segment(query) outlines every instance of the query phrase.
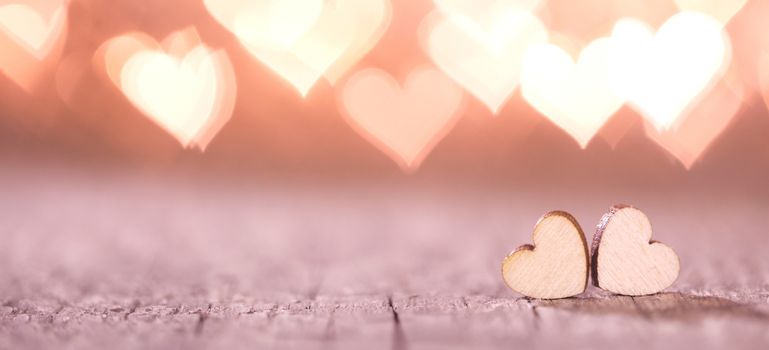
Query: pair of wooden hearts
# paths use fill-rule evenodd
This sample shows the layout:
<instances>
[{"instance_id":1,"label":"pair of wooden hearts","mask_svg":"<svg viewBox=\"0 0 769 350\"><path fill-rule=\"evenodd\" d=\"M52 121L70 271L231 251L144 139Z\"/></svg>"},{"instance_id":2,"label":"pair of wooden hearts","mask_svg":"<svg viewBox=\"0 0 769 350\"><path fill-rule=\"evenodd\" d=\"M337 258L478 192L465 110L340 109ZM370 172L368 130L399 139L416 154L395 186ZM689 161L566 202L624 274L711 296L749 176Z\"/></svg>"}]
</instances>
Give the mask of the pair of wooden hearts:
<instances>
[{"instance_id":1,"label":"pair of wooden hearts","mask_svg":"<svg viewBox=\"0 0 769 350\"><path fill-rule=\"evenodd\" d=\"M612 208L602 219L594 236L590 259L585 235L574 217L565 212L550 212L540 219L535 228L533 235L534 246L526 245L520 247L504 259L502 266L503 279L510 288L528 297L544 299L554 299L570 297L583 293L587 289L588 267L592 265L592 277L595 286L614 293L634 296L654 294L670 286L678 276L680 267L678 256L670 247L655 241L650 241L652 234L651 224L644 213L630 206L620 205Z\"/></svg>"}]
</instances>

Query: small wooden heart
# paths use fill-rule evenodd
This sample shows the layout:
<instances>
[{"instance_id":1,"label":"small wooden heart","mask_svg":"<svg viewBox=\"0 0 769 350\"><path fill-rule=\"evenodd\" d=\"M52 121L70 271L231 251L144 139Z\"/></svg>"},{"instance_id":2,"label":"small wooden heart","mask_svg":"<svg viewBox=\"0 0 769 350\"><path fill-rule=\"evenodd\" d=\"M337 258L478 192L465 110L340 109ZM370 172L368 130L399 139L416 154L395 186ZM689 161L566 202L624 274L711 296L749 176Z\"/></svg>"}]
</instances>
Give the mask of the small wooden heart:
<instances>
[{"instance_id":1,"label":"small wooden heart","mask_svg":"<svg viewBox=\"0 0 769 350\"><path fill-rule=\"evenodd\" d=\"M659 242L651 241L652 231L651 225L646 215L638 209L624 205L620 205L612 208L609 213L605 214L598 226L592 245L592 276L595 286L618 294L635 296L655 294L671 286L678 276L680 267L679 259L673 249Z\"/></svg>"},{"instance_id":2,"label":"small wooden heart","mask_svg":"<svg viewBox=\"0 0 769 350\"><path fill-rule=\"evenodd\" d=\"M556 211L547 214L540 219L536 225L532 236L534 245L525 245L520 247L505 258L502 264L502 272L505 283L515 291L529 297L543 299L556 299L570 297L584 292L587 286L588 274L588 250L585 235L576 220L568 213Z\"/></svg>"}]
</instances>

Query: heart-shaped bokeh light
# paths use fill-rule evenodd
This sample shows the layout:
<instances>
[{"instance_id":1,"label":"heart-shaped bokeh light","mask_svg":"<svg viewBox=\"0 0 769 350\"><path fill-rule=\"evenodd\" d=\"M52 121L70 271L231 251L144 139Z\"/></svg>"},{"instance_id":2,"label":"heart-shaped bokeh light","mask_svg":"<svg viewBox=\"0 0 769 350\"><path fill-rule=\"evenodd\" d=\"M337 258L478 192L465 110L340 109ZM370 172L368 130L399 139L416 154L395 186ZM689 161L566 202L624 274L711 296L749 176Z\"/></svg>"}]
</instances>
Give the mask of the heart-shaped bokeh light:
<instances>
[{"instance_id":1,"label":"heart-shaped bokeh light","mask_svg":"<svg viewBox=\"0 0 769 350\"><path fill-rule=\"evenodd\" d=\"M513 7L508 7L495 12L495 16L489 16L482 22L472 19L455 16L446 16L436 12L426 18L422 25L423 45L428 54L438 67L481 101L496 114L512 95L519 83L522 63L525 52L531 45L544 43L547 38L547 32L541 21L530 12Z\"/></svg>"},{"instance_id":2,"label":"heart-shaped bokeh light","mask_svg":"<svg viewBox=\"0 0 769 350\"><path fill-rule=\"evenodd\" d=\"M391 14L390 0L338 0L334 1L314 0L204 0L205 6L213 17L224 27L234 34L252 55L292 85L302 96L306 96L321 77L326 76L330 82L334 83L365 55L381 37L389 26Z\"/></svg>"},{"instance_id":3,"label":"heart-shaped bokeh light","mask_svg":"<svg viewBox=\"0 0 769 350\"><path fill-rule=\"evenodd\" d=\"M611 116L624 104L624 100L615 94L610 86L608 65L609 47L609 39L603 38L594 41L583 49L576 64L568 53L559 47L551 44L545 44L533 47L528 50L524 60L521 81L521 89L524 99L541 113L568 133L584 148Z\"/></svg>"},{"instance_id":4,"label":"heart-shaped bokeh light","mask_svg":"<svg viewBox=\"0 0 769 350\"><path fill-rule=\"evenodd\" d=\"M383 70L367 69L354 74L345 84L341 98L341 103L348 122L356 131L399 164L404 171L408 172L416 170L435 145L449 132L458 119L463 95L462 90L445 75L435 69L416 69L409 74L402 86Z\"/></svg>"},{"instance_id":5,"label":"heart-shaped bokeh light","mask_svg":"<svg viewBox=\"0 0 769 350\"><path fill-rule=\"evenodd\" d=\"M731 50L728 38L722 30L722 23L707 15L693 12L682 12L671 17L655 34L649 26L639 21L631 19L620 20L615 26L610 41L610 77L616 93L626 99L660 130L668 129L721 76L730 59Z\"/></svg>"},{"instance_id":6,"label":"heart-shaped bokeh light","mask_svg":"<svg viewBox=\"0 0 769 350\"><path fill-rule=\"evenodd\" d=\"M202 44L196 31L192 28L172 34L161 43L143 33L130 33L111 39L103 45L97 53L96 61L101 62L109 79L123 92L128 100L145 115L176 138L184 147L197 147L204 150L216 134L231 117L237 92L233 68L226 54L222 51L215 51Z\"/></svg>"},{"instance_id":7,"label":"heart-shaped bokeh light","mask_svg":"<svg viewBox=\"0 0 769 350\"><path fill-rule=\"evenodd\" d=\"M25 1L7 1L0 4L0 70L18 85L28 91L32 90L36 85L40 73L48 67L47 62L54 63L60 55L66 37L68 0L51 1L33 0Z\"/></svg>"}]
</instances>

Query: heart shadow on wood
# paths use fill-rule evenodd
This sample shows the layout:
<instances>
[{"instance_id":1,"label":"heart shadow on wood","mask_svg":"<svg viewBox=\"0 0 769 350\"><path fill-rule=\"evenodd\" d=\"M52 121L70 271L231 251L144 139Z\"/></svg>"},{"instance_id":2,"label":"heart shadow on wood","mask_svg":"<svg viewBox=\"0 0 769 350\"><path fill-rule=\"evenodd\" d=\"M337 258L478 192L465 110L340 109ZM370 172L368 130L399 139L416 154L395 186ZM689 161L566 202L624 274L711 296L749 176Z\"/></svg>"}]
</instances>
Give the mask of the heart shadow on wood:
<instances>
[{"instance_id":1,"label":"heart shadow on wood","mask_svg":"<svg viewBox=\"0 0 769 350\"><path fill-rule=\"evenodd\" d=\"M760 309L749 303L740 303L723 297L693 295L673 292L637 297L616 295L554 300L546 300L536 301L536 306L546 308L552 308L581 313L600 314L615 314L636 315L643 318L688 321L700 320L707 317L733 317L748 318L763 321L769 321L769 311Z\"/></svg>"}]
</instances>

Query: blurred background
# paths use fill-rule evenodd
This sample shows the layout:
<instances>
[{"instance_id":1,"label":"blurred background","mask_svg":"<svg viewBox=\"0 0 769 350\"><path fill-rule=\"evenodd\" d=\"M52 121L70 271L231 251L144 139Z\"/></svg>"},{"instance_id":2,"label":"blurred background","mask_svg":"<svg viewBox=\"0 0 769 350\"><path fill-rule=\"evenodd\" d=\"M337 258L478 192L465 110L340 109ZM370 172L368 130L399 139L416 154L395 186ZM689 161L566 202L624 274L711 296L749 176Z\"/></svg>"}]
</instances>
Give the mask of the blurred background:
<instances>
[{"instance_id":1,"label":"blurred background","mask_svg":"<svg viewBox=\"0 0 769 350\"><path fill-rule=\"evenodd\" d=\"M708 146L688 172L673 155L644 135L643 118L628 107L621 109L583 151L568 135L524 102L517 91L495 117L468 93L458 123L431 153L417 173L406 177L390 160L347 125L338 108L338 91L322 78L304 100L291 86L245 51L234 36L214 21L200 1L170 1L154 2L74 0L69 8L66 38L59 61L45 62L34 89L29 93L7 77L0 80L2 151L6 166L54 164L151 173L179 170L181 176L202 176L206 174L249 179L270 178L315 180L374 181L385 178L408 182L432 179L486 184L500 182L566 183L576 187L607 184L628 185L677 185L684 181L709 181L720 186L759 186L767 171L769 119L758 87L760 54L769 47L769 40L759 26L767 11L762 1L750 1L726 26L734 45L730 78L744 94L741 106L721 132L705 135ZM170 134L142 115L109 80L103 78L92 63L95 53L104 42L126 32L140 30L159 40L193 24L206 45L228 52L236 74L238 91L233 116L204 152L183 149ZM565 33L577 48L597 37L610 35L613 23L623 16L634 16L657 26L677 10L671 0L654 3L602 0L576 6L566 1L551 0L538 11L552 32ZM416 34L423 18L436 8L430 1L393 1L392 23L379 42L346 76L366 67L382 68L399 79L415 66L431 66L431 62L421 48Z\"/></svg>"},{"instance_id":2,"label":"blurred background","mask_svg":"<svg viewBox=\"0 0 769 350\"><path fill-rule=\"evenodd\" d=\"M71 181L101 181L112 191L121 192L121 185L110 186L111 181L137 181L151 187L183 186L184 192L215 194L223 188L280 191L301 188L300 193L355 193L363 189L373 192L420 193L441 203L460 193L487 194L511 203L531 201L530 216L520 216L524 228L535 222L539 213L559 208L596 217L616 201L654 207L679 194L683 203L720 202L723 197L765 209L769 195L769 118L760 87L760 57L769 47L769 34L760 29L769 9L764 1L748 1L725 26L732 43L732 58L726 74L720 80L741 98L725 119L715 114L712 119L726 120L713 127L698 114L720 112L723 98L706 91L693 102L693 120L682 135L698 140L693 144L699 153L682 158L673 143L655 142L643 117L628 105L621 108L583 149L569 135L526 103L517 90L496 116L468 92L456 124L436 146L417 170L407 174L346 122L339 103L341 86L349 76L364 68L381 68L400 80L414 67L433 65L417 36L423 21L437 7L432 1L392 1L391 23L379 42L334 86L321 78L304 99L291 85L248 53L237 39L209 14L203 2L174 0L150 2L73 0L69 3L63 40L37 66L20 85L14 66L0 67L0 156L6 192L33 190ZM237 96L232 117L204 150L185 148L169 133L142 114L100 70L98 51L110 39L134 30L144 32L157 40L194 25L204 44L229 54L237 81ZM630 16L657 27L679 10L671 0L644 2L621 0L593 0L577 5L569 1L553 0L541 3L535 10L555 39L577 50L596 38L609 35L616 20ZM28 3L42 9L55 9L61 2L45 1ZM6 53L11 55L13 44L5 38ZM39 200L40 209L47 210L51 203ZM527 237L529 232L516 232L517 237ZM598 205L581 205L592 200Z\"/></svg>"}]
</instances>

